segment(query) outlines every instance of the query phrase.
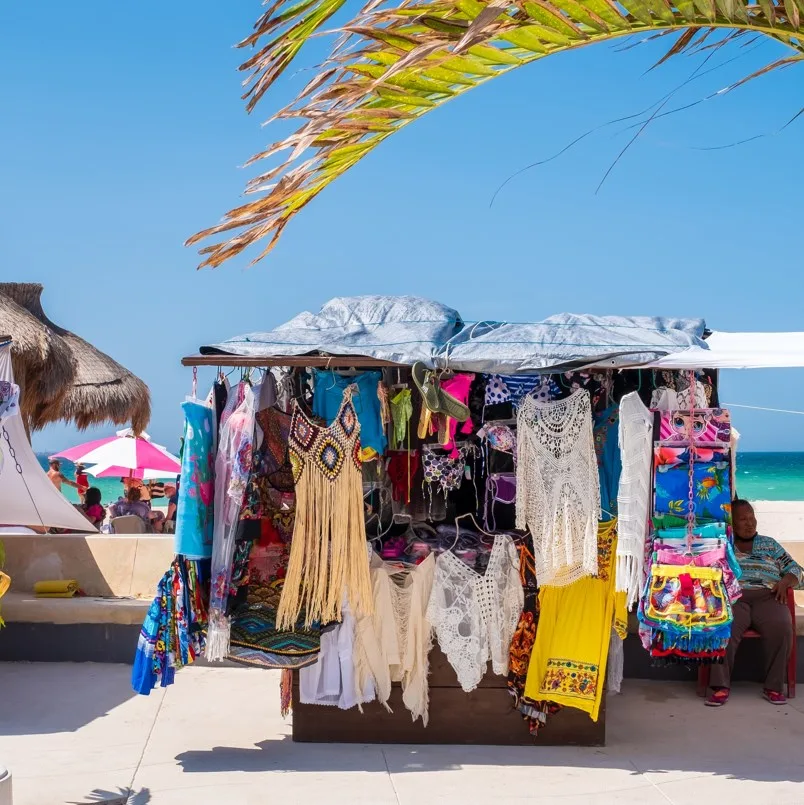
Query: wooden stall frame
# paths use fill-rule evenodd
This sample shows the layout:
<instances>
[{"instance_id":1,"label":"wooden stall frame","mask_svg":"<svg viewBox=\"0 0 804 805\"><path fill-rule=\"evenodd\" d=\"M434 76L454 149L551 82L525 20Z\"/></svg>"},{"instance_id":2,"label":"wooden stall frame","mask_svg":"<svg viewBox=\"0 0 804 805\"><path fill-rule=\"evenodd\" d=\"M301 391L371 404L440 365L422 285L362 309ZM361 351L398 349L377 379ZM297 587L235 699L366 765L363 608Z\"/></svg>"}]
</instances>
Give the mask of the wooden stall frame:
<instances>
[{"instance_id":1,"label":"wooden stall frame","mask_svg":"<svg viewBox=\"0 0 804 805\"><path fill-rule=\"evenodd\" d=\"M535 738L530 735L526 722L513 707L505 678L487 673L477 690L467 694L461 690L454 672L436 645L431 652L430 703L430 724L426 729L420 721L414 723L402 702L400 684L394 683L391 701L394 713L389 713L375 702L365 706L362 715L356 707L348 711L317 705L304 705L299 702L298 673L294 672L293 699L293 740L297 742L405 744L518 745L554 746L558 745L605 746L606 696L604 691L598 721L594 722L586 713L567 707L549 718L547 724ZM411 368L409 364L402 364L356 355L246 356L198 354L182 358L182 366L189 367L233 368L266 368L275 367L341 369ZM583 367L602 370L616 368L609 366ZM646 365L617 368L646 369ZM542 371L553 372L561 370L548 369Z\"/></svg>"}]
</instances>

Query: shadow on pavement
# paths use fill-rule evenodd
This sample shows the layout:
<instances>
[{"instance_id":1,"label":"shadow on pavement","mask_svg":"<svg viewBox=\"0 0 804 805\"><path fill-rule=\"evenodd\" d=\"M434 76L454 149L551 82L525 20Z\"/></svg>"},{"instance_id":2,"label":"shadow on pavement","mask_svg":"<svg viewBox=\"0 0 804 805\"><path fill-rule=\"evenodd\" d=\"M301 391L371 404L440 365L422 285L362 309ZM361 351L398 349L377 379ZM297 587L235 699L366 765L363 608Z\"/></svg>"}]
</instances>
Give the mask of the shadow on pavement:
<instances>
[{"instance_id":1,"label":"shadow on pavement","mask_svg":"<svg viewBox=\"0 0 804 805\"><path fill-rule=\"evenodd\" d=\"M0 714L0 735L32 735L71 732L97 719L136 695L131 688L131 665L98 665L90 663L38 664L0 663L0 688L3 692ZM58 678L54 689L54 668L58 668Z\"/></svg>"},{"instance_id":2,"label":"shadow on pavement","mask_svg":"<svg viewBox=\"0 0 804 805\"><path fill-rule=\"evenodd\" d=\"M129 788L121 788L114 791L108 791L101 789L96 789L89 794L85 799L69 803L69 805L146 805L151 802L152 797L149 789L145 788L135 791Z\"/></svg>"},{"instance_id":3,"label":"shadow on pavement","mask_svg":"<svg viewBox=\"0 0 804 805\"><path fill-rule=\"evenodd\" d=\"M713 712L696 697L692 686L626 681L623 696L610 697L606 748L555 747L436 746L328 744L294 743L289 736L260 742L250 747L216 747L207 751L188 750L175 757L185 773L246 772L365 772L384 771L394 774L455 770L473 766L538 767L538 774L548 769L621 769L633 775L650 775L654 784L671 781L682 773L758 782L804 782L804 766L800 750L804 736L804 714L798 710L799 705L775 708L760 700L754 685L737 687L728 706Z\"/></svg>"}]
</instances>

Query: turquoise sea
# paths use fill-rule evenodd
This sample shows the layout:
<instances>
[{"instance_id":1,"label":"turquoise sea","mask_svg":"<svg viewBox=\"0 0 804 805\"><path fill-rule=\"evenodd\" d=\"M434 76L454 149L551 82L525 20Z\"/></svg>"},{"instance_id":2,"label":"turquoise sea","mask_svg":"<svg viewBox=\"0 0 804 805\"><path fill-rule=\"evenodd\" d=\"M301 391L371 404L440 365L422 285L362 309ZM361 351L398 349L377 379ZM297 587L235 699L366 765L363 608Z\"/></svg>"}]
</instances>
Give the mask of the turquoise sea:
<instances>
[{"instance_id":1,"label":"turquoise sea","mask_svg":"<svg viewBox=\"0 0 804 805\"><path fill-rule=\"evenodd\" d=\"M804 453L800 452L787 453L779 452L738 452L737 461L737 493L743 498L754 500L798 501L804 500Z\"/></svg>"},{"instance_id":2,"label":"turquoise sea","mask_svg":"<svg viewBox=\"0 0 804 805\"><path fill-rule=\"evenodd\" d=\"M787 453L773 452L738 452L737 475L737 491L741 497L757 500L804 501L804 452ZM91 483L100 488L104 503L111 503L121 495L122 486L119 479L91 479ZM74 479L74 468L71 462L63 461L62 470L68 478ZM73 488L65 487L66 496L72 501L77 502L77 496ZM37 454L42 466L47 469L47 454Z\"/></svg>"}]
</instances>

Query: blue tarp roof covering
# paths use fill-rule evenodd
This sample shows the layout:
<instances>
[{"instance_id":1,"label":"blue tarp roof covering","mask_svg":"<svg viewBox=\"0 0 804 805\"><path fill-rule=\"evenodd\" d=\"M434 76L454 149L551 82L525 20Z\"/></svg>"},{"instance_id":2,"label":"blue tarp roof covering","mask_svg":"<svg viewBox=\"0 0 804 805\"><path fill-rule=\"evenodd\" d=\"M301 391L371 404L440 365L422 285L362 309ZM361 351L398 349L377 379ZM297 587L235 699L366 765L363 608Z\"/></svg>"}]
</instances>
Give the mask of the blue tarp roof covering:
<instances>
[{"instance_id":1,"label":"blue tarp roof covering","mask_svg":"<svg viewBox=\"0 0 804 805\"><path fill-rule=\"evenodd\" d=\"M695 346L705 349L703 320L561 314L533 323L486 322L466 323L455 309L425 299L409 296L338 297L326 303L317 314L305 312L271 331L240 336L218 344L201 347L201 354L258 357L276 357L314 355L361 356L402 364L421 361L431 367L448 365L457 370L510 373L589 366L623 366L649 363L661 357Z\"/></svg>"}]
</instances>

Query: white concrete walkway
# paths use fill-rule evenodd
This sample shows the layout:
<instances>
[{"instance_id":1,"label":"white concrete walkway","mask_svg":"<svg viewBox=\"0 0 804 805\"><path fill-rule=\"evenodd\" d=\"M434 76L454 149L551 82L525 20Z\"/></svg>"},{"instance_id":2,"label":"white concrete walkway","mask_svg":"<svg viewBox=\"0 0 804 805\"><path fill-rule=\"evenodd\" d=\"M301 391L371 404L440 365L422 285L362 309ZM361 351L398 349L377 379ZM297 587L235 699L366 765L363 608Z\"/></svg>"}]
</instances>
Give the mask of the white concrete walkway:
<instances>
[{"instance_id":1,"label":"white concrete walkway","mask_svg":"<svg viewBox=\"0 0 804 805\"><path fill-rule=\"evenodd\" d=\"M0 760L14 772L14 805L57 805L61 803L126 803L133 805L253 805L269 802L284 805L431 805L482 805L516 803L606 805L616 803L699 805L703 802L761 805L804 802L804 697L778 709L761 700L756 686L737 687L729 705L718 710L705 709L688 684L626 681L623 695L609 698L608 745L602 749L562 748L432 747L325 745L293 745L289 725L278 715L278 674L256 670L198 667L182 670L175 686L147 697L133 696L128 683L129 667L85 664L0 664Z\"/></svg>"}]
</instances>

